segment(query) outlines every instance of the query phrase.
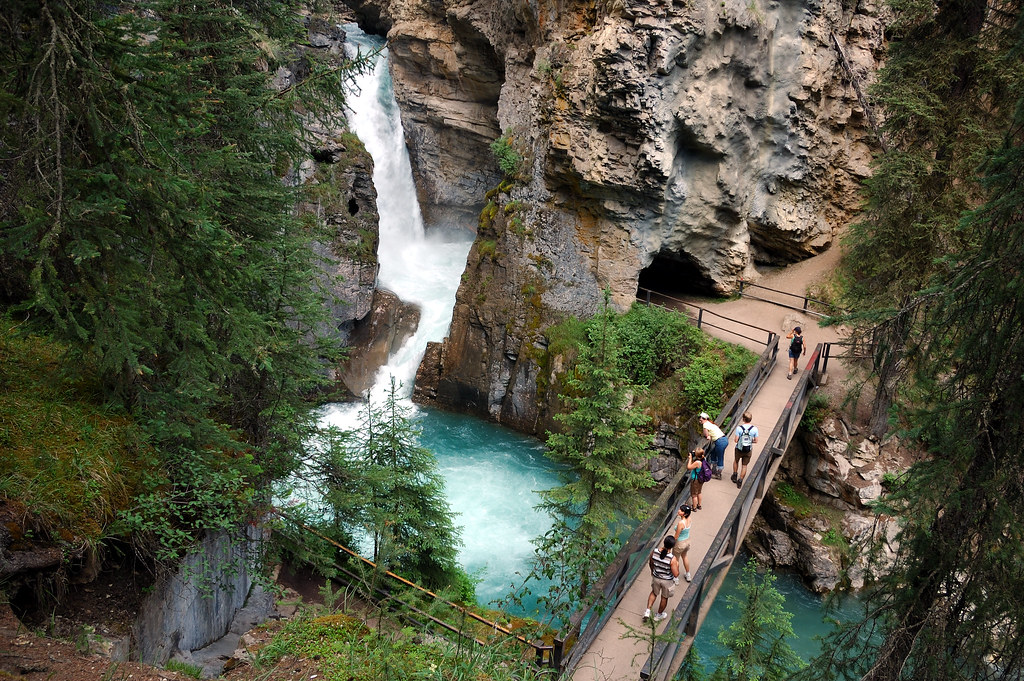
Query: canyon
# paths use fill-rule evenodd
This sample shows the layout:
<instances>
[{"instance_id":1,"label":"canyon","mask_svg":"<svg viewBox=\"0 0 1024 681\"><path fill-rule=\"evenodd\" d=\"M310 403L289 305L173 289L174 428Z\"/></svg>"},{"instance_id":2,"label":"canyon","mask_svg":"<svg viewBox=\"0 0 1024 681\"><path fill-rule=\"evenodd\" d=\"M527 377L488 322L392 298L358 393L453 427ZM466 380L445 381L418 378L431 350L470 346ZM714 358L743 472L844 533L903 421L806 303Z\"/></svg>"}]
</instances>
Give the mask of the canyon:
<instances>
[{"instance_id":1,"label":"canyon","mask_svg":"<svg viewBox=\"0 0 1024 681\"><path fill-rule=\"evenodd\" d=\"M630 306L639 287L719 294L735 292L741 278L756 279L758 268L794 262L829 248L860 206L858 186L869 175L872 152L878 148L874 115L862 95L880 63L884 42L884 12L872 2L824 2L485 0L357 0L350 4L362 27L388 37L392 74L426 223L457 224L476 232L447 340L428 349L417 380L417 401L483 416L530 434L549 429L556 398L544 329L568 317L592 315L606 287L619 310ZM490 148L497 140L516 166L504 173Z\"/></svg>"}]
</instances>

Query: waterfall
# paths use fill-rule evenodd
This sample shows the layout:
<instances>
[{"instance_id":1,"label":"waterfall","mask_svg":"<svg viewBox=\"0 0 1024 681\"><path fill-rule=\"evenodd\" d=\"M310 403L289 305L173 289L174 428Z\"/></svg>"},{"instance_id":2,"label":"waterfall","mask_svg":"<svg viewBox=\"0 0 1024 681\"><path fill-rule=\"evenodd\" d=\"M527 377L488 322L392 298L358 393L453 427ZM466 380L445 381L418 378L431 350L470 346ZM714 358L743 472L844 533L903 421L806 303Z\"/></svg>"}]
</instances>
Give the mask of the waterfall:
<instances>
[{"instance_id":1,"label":"waterfall","mask_svg":"<svg viewBox=\"0 0 1024 681\"><path fill-rule=\"evenodd\" d=\"M371 69L357 77L348 99L350 128L361 140L374 161L373 181L376 190L380 233L378 286L392 292L405 302L417 305L422 313L417 330L377 373L370 394L376 398L382 397L393 376L401 385L400 396L406 398L411 395L415 374L427 343L444 339L449 327L457 289L473 237L468 231L433 226L425 229L418 202L398 106L394 97L387 62L387 50L383 39L365 34L354 24L345 24L347 48L365 54L377 52Z\"/></svg>"},{"instance_id":2,"label":"waterfall","mask_svg":"<svg viewBox=\"0 0 1024 681\"><path fill-rule=\"evenodd\" d=\"M398 108L393 95L383 39L364 34L355 24L344 25L347 45L365 54L380 50L371 71L360 75L349 98L349 125L373 157L380 227L378 285L420 308L421 318L417 331L377 374L369 395L375 401L382 399L393 375L402 385L400 395L408 405L415 374L428 341L442 340L448 331L456 293L473 237L469 231L422 223ZM507 594L512 583L520 584L534 553L531 540L549 529L551 518L535 509L540 500L535 490L555 487L559 480L538 441L471 417L414 408L414 418L422 430L421 443L435 453L446 487L446 496L462 530L463 546L458 554L461 566L482 580L476 591L481 603L490 604ZM325 407L321 422L347 430L358 429L361 404L335 404ZM523 600L521 614L537 608L536 594ZM541 594L547 583L542 579L531 583Z\"/></svg>"}]
</instances>

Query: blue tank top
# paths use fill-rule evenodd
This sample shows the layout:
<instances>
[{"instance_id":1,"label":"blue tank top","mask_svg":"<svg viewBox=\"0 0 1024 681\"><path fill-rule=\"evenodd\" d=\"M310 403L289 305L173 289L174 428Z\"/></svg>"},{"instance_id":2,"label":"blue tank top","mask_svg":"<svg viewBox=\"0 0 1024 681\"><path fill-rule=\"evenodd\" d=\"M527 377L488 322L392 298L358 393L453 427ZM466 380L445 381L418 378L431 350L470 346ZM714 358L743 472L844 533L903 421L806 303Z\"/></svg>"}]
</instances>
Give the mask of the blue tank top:
<instances>
[{"instance_id":1,"label":"blue tank top","mask_svg":"<svg viewBox=\"0 0 1024 681\"><path fill-rule=\"evenodd\" d=\"M677 543L686 540L688 540L689 536L690 528L689 526L682 528L678 538Z\"/></svg>"}]
</instances>

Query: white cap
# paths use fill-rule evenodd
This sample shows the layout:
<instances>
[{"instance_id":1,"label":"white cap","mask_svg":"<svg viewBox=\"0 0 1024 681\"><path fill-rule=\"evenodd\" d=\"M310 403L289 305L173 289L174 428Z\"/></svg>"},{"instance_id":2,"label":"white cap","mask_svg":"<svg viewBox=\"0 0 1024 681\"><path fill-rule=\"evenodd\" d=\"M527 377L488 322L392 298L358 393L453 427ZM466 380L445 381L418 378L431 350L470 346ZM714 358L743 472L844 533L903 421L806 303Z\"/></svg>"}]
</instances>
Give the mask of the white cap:
<instances>
[{"instance_id":1,"label":"white cap","mask_svg":"<svg viewBox=\"0 0 1024 681\"><path fill-rule=\"evenodd\" d=\"M710 420L710 416L705 412L701 412L703 413L700 413L699 418L703 420Z\"/></svg>"}]
</instances>

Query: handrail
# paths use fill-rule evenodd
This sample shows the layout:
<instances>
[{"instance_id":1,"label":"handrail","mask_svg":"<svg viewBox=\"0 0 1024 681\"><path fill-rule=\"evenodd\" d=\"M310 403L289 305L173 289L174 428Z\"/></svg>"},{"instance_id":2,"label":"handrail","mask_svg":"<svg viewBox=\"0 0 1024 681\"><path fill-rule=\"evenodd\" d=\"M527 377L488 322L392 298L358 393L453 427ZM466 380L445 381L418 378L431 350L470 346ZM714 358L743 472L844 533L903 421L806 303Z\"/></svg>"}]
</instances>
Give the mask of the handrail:
<instances>
[{"instance_id":1,"label":"handrail","mask_svg":"<svg viewBox=\"0 0 1024 681\"><path fill-rule=\"evenodd\" d=\"M690 480L685 467L680 469L654 504L651 513L632 533L603 575L591 588L585 600L594 599L588 608L572 614L560 639L566 643L563 673L571 673L612 614L639 570L646 565L647 558L661 540L662 519L671 514L689 495ZM768 378L777 360L779 340L778 334L773 333L768 346L718 415L716 423L723 425L745 411ZM687 452L702 441L707 442L692 426L695 416L684 425L688 434Z\"/></svg>"},{"instance_id":2,"label":"handrail","mask_svg":"<svg viewBox=\"0 0 1024 681\"><path fill-rule=\"evenodd\" d=\"M779 465L783 456L794 436L812 391L817 386L828 360L829 344L818 344L776 424L762 449L762 453L748 470L739 493L701 563L675 608L662 636L671 642L658 642L640 673L640 679L662 681L681 664L720 587L740 547L742 540Z\"/></svg>"},{"instance_id":3,"label":"handrail","mask_svg":"<svg viewBox=\"0 0 1024 681\"><path fill-rule=\"evenodd\" d=\"M668 308L665 305L652 301L652 294L661 298L695 310L698 314L694 315L685 310L694 321L698 329L705 327L715 328L738 337L757 343L762 343L767 346L771 344L772 338L775 332L733 318L727 317L711 310L674 297L649 289L638 287L637 292L637 299L642 300L649 306L653 304ZM731 329L716 325L704 320L707 315L714 316L732 323L767 334L767 340L762 340L748 336ZM639 296L641 292L646 293L644 297Z\"/></svg>"},{"instance_id":4,"label":"handrail","mask_svg":"<svg viewBox=\"0 0 1024 681\"><path fill-rule=\"evenodd\" d=\"M744 296L744 288L749 287L753 287L763 289L778 294L797 298L803 301L802 307L796 307L796 306L751 295L745 296L752 299L777 305L795 310L800 310L812 315L823 318L828 317L829 315L808 309L808 304L812 302L833 309L837 309L833 304L811 298L805 295L802 296L797 294L768 287L745 280L741 278L739 281L739 295Z\"/></svg>"},{"instance_id":5,"label":"handrail","mask_svg":"<svg viewBox=\"0 0 1024 681\"><path fill-rule=\"evenodd\" d=\"M527 639L459 605L442 598L429 590L385 569L382 573L406 586L419 591L469 617L486 625L495 631L513 638L535 650L537 665L558 669L562 662L562 645L560 639L555 639L554 645L541 644ZM378 565L309 526L291 517L277 509L271 509L271 513L294 524L300 528L316 536L376 570ZM449 624L412 606L403 603L407 607L442 627L471 640L482 646L487 643L466 634ZM549 653L545 662L544 652Z\"/></svg>"}]
</instances>

